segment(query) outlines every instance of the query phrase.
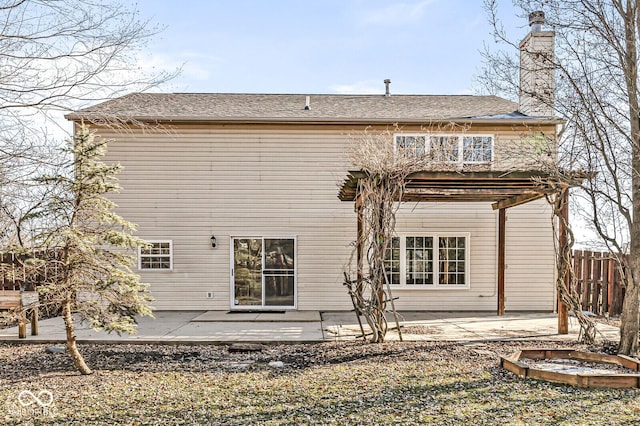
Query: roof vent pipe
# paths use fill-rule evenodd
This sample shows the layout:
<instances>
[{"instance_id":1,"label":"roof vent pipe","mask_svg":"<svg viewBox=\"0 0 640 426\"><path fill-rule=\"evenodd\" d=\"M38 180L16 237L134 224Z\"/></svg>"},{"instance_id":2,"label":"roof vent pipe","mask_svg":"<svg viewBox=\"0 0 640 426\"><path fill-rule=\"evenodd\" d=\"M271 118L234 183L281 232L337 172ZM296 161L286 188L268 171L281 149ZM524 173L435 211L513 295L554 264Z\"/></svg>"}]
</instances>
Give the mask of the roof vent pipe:
<instances>
[{"instance_id":1,"label":"roof vent pipe","mask_svg":"<svg viewBox=\"0 0 640 426\"><path fill-rule=\"evenodd\" d=\"M542 11L534 11L529 14L529 23L532 32L538 32L542 31L542 26L544 25L545 21L545 13Z\"/></svg>"},{"instance_id":2,"label":"roof vent pipe","mask_svg":"<svg viewBox=\"0 0 640 426\"><path fill-rule=\"evenodd\" d=\"M386 79L384 80L385 88L385 96L390 96L390 85L391 81L390 79Z\"/></svg>"},{"instance_id":3,"label":"roof vent pipe","mask_svg":"<svg viewBox=\"0 0 640 426\"><path fill-rule=\"evenodd\" d=\"M310 110L310 96L306 96L306 98L304 110Z\"/></svg>"}]
</instances>

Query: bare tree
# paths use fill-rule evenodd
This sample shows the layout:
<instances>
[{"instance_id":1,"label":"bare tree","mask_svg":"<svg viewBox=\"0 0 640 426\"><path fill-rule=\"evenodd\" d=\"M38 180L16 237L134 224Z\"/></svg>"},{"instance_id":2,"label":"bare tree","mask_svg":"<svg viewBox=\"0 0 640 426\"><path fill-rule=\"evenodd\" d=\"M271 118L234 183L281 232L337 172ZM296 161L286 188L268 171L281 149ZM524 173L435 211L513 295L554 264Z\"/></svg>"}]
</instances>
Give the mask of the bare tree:
<instances>
[{"instance_id":1,"label":"bare tree","mask_svg":"<svg viewBox=\"0 0 640 426\"><path fill-rule=\"evenodd\" d=\"M582 169L592 172L591 178L584 181L578 194L587 210L590 223L604 245L617 256L622 268L626 292L621 324L620 353L633 354L638 352L640 263L640 107L638 87L638 42L640 34L640 2L632 0L513 0L514 5L526 15L534 11L544 11L548 27L555 32L556 44L555 57L548 59L556 74L555 103L551 106L566 122L560 142L560 163L567 169ZM495 39L505 50L485 49L485 68L479 80L490 92L509 97L527 88L520 87L516 55L525 47L507 35L497 17L498 0L485 0L485 5L494 28ZM537 97L539 102L549 102L547 98L534 91L525 92L524 96Z\"/></svg>"},{"instance_id":2,"label":"bare tree","mask_svg":"<svg viewBox=\"0 0 640 426\"><path fill-rule=\"evenodd\" d=\"M366 131L353 137L349 154L351 163L364 174L358 184L357 202L359 219L362 227L353 255L356 255L358 248L364 248L367 266L365 275L364 267L358 258L356 267L358 279L354 281L347 279L347 284L357 315L362 315L371 329L371 342L384 342L388 326L385 316L387 306L393 299L384 262L395 230L395 215L402 199L406 177L413 171L419 170L420 158L409 155L412 147L407 145L407 152L396 152L393 140L393 134L389 131L382 132Z\"/></svg>"},{"instance_id":3,"label":"bare tree","mask_svg":"<svg viewBox=\"0 0 640 426\"><path fill-rule=\"evenodd\" d=\"M35 107L67 110L71 99L83 101L104 99L105 95L117 92L148 89L163 78L156 76L150 78L136 69L134 52L158 29L150 27L148 21L140 21L135 10L118 2L97 2L86 0L0 0L0 22L2 26L0 37L0 60L4 68L0 79L0 109L5 111ZM19 113L22 121L35 111L31 110Z\"/></svg>"},{"instance_id":4,"label":"bare tree","mask_svg":"<svg viewBox=\"0 0 640 426\"><path fill-rule=\"evenodd\" d=\"M50 154L62 142L51 138L51 130L59 126L56 120L61 112L76 109L85 103L108 98L124 92L141 91L154 87L172 77L172 73L161 72L147 73L137 64L136 54L148 39L160 30L147 21L141 20L134 8L118 1L98 2L87 0L0 0L0 225L4 225L0 244L19 238L19 225L26 226L23 219L34 204L39 204L46 189L35 189L33 181L26 182L36 168L40 172L56 170L62 160Z\"/></svg>"}]
</instances>

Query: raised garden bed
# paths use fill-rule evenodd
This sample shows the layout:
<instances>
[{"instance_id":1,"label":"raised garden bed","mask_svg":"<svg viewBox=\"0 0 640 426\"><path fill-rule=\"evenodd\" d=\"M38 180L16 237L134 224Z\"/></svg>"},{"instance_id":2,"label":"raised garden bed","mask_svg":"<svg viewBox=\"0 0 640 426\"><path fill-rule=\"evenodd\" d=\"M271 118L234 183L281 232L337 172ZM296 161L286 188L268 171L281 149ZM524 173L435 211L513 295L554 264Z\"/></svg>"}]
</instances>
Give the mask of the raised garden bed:
<instances>
[{"instance_id":1,"label":"raised garden bed","mask_svg":"<svg viewBox=\"0 0 640 426\"><path fill-rule=\"evenodd\" d=\"M500 364L504 368L523 378L529 378L572 385L584 388L640 388L640 361L623 355L610 355L587 352L570 349L523 349L507 356L501 356Z\"/></svg>"}]
</instances>

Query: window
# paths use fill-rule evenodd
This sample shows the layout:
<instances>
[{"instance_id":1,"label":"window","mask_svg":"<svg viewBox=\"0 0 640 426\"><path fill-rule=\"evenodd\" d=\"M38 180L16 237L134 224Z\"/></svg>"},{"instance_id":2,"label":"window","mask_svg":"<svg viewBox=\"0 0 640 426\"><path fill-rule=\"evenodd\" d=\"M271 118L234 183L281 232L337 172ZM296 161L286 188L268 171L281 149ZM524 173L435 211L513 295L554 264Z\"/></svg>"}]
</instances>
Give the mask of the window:
<instances>
[{"instance_id":1,"label":"window","mask_svg":"<svg viewBox=\"0 0 640 426\"><path fill-rule=\"evenodd\" d=\"M400 150L406 153L411 156L420 157L425 155L427 146L426 145L426 135L396 135L396 149Z\"/></svg>"},{"instance_id":2,"label":"window","mask_svg":"<svg viewBox=\"0 0 640 426\"><path fill-rule=\"evenodd\" d=\"M398 237L393 237L391 243L387 248L384 263L385 270L387 274L387 277L389 284L400 284L400 241Z\"/></svg>"},{"instance_id":3,"label":"window","mask_svg":"<svg viewBox=\"0 0 640 426\"><path fill-rule=\"evenodd\" d=\"M404 288L424 289L431 288L468 288L469 284L467 263L468 259L468 235L430 235L426 236L401 236L393 238L385 257L385 269L390 284Z\"/></svg>"},{"instance_id":4,"label":"window","mask_svg":"<svg viewBox=\"0 0 640 426\"><path fill-rule=\"evenodd\" d=\"M433 136L429 139L431 144L430 149L433 153L433 160L439 162L459 162L459 137L455 136Z\"/></svg>"},{"instance_id":5,"label":"window","mask_svg":"<svg viewBox=\"0 0 640 426\"><path fill-rule=\"evenodd\" d=\"M488 135L455 135L395 134L395 146L397 151L407 152L412 156L419 157L430 154L435 162L470 164L487 164L492 161L493 151L493 137Z\"/></svg>"},{"instance_id":6,"label":"window","mask_svg":"<svg viewBox=\"0 0 640 426\"><path fill-rule=\"evenodd\" d=\"M139 247L139 269L146 270L171 270L173 267L172 260L172 241L149 241L149 247Z\"/></svg>"},{"instance_id":7,"label":"window","mask_svg":"<svg viewBox=\"0 0 640 426\"><path fill-rule=\"evenodd\" d=\"M465 265L466 261L466 246L464 237L439 237L439 254L438 258L439 268L439 279L438 283L442 285L466 285Z\"/></svg>"},{"instance_id":8,"label":"window","mask_svg":"<svg viewBox=\"0 0 640 426\"><path fill-rule=\"evenodd\" d=\"M405 237L405 244L406 274L405 281L406 285L424 285L433 284L433 261L434 257L433 248L433 237Z\"/></svg>"},{"instance_id":9,"label":"window","mask_svg":"<svg viewBox=\"0 0 640 426\"><path fill-rule=\"evenodd\" d=\"M492 138L488 136L467 136L463 138L463 161L466 163L486 163L492 161Z\"/></svg>"}]
</instances>

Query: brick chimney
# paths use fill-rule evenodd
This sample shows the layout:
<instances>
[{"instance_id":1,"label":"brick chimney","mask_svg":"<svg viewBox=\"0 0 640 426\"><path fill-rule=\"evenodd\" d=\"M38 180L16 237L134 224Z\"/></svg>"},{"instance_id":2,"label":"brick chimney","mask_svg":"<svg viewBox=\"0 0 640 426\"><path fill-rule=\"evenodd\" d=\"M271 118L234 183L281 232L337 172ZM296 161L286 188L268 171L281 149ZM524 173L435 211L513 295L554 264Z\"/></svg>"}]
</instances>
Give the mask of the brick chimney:
<instances>
[{"instance_id":1,"label":"brick chimney","mask_svg":"<svg viewBox=\"0 0 640 426\"><path fill-rule=\"evenodd\" d=\"M553 106L555 85L554 80L554 32L543 30L545 19L544 11L536 11L529 14L530 33L520 42L520 73L519 112L531 116L554 116L554 110Z\"/></svg>"}]
</instances>

